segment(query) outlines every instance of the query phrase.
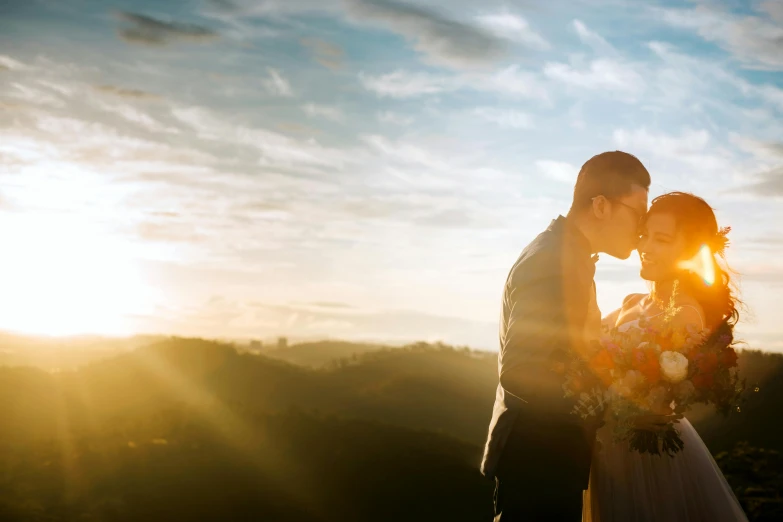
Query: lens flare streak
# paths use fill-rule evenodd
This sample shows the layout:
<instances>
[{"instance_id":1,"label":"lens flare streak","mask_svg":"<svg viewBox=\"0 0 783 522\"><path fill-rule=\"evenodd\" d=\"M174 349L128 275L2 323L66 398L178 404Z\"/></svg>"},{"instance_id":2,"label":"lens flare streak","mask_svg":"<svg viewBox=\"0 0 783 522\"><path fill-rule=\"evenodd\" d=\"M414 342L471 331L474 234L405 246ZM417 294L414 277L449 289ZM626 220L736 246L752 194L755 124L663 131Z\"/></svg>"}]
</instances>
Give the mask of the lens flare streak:
<instances>
[{"instance_id":1,"label":"lens flare streak","mask_svg":"<svg viewBox=\"0 0 783 522\"><path fill-rule=\"evenodd\" d=\"M701 246L698 252L693 258L679 263L679 268L690 271L698 275L706 284L712 286L715 282L715 268L713 256L709 247L706 244Z\"/></svg>"}]
</instances>

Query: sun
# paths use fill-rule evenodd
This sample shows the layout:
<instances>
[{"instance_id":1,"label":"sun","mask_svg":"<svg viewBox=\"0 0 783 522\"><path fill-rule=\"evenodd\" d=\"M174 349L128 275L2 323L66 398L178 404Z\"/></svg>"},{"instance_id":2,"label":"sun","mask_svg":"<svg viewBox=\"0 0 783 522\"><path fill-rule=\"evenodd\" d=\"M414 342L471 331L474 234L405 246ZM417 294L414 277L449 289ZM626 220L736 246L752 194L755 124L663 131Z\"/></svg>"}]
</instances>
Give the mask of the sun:
<instances>
[{"instance_id":1,"label":"sun","mask_svg":"<svg viewBox=\"0 0 783 522\"><path fill-rule=\"evenodd\" d=\"M0 236L2 240L2 258L0 262L0 328L25 333L58 336L85 334L126 335L131 333L130 316L145 306L145 286L125 244L82 216L61 212L34 213L18 213L5 217L0 225Z\"/></svg>"}]
</instances>

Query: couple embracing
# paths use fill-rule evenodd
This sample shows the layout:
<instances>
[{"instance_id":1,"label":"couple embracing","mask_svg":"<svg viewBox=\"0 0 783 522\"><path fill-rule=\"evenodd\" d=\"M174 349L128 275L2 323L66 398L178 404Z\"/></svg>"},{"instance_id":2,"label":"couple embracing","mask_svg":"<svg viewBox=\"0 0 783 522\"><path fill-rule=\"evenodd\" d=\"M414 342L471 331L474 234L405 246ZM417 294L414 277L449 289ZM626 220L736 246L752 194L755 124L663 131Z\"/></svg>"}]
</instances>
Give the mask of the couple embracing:
<instances>
[{"instance_id":1,"label":"couple embracing","mask_svg":"<svg viewBox=\"0 0 783 522\"><path fill-rule=\"evenodd\" d=\"M577 179L571 208L566 217L559 216L523 250L510 272L504 288L500 326L499 382L481 472L495 481L495 522L527 521L620 522L712 522L748 520L733 493L698 433L682 415L639 416L636 428L653 430L662 422L674 422L684 444L682 450L672 456L636 452L612 438L609 417L582 418L571 413L572 403L564 398L562 376L551 370L554 362L575 354L589 354L591 341L599 337L604 326L626 332L664 319L678 328L707 332L721 325L731 331L738 318L737 302L729 284L729 276L717 262L728 242L711 207L696 195L674 192L655 198L648 209L649 173L636 157L619 151L597 154L583 165ZM602 319L597 305L594 278L598 252L626 260L636 249L641 259L640 277L649 282L650 293L628 295L617 309ZM710 247L710 263L717 276L709 285L697 274L682 268L683 261L693 258L703 245ZM669 302L676 304L674 317L664 313Z\"/></svg>"}]
</instances>

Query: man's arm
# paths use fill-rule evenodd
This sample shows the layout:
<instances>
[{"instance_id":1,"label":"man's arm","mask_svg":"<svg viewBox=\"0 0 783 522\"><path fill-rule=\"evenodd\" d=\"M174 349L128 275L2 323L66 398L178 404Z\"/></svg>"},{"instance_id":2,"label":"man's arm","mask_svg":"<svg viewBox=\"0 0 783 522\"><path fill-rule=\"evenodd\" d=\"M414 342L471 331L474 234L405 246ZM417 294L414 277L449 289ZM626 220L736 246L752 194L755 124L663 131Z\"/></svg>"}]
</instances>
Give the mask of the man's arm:
<instances>
[{"instance_id":1,"label":"man's arm","mask_svg":"<svg viewBox=\"0 0 783 522\"><path fill-rule=\"evenodd\" d=\"M580 285L569 286L556 267L547 267L545 273L536 278L512 277L504 295L504 321L501 332L501 358L500 383L506 391L528 402L543 399L563 398L563 376L553 371L558 365L558 361L565 361L570 350L579 348L574 344L584 342L582 337L589 295Z\"/></svg>"}]
</instances>

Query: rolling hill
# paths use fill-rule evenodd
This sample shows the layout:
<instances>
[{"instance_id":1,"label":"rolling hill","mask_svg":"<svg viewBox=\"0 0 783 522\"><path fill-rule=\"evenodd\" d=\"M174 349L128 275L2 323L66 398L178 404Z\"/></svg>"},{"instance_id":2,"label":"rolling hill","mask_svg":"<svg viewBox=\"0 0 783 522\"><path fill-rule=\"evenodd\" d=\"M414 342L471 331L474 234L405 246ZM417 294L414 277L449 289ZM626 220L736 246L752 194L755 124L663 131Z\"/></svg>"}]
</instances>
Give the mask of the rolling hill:
<instances>
[{"instance_id":1,"label":"rolling hill","mask_svg":"<svg viewBox=\"0 0 783 522\"><path fill-rule=\"evenodd\" d=\"M454 520L488 519L491 508L491 486L476 470L495 394L497 355L422 343L394 349L374 348L346 357L346 346L321 345L323 365L297 365L267 356L239 352L231 345L196 339L170 338L70 370L53 373L30 367L0 367L0 418L9 429L0 430L0 461L3 480L26 501L19 505L16 494L2 497L0 512L27 512L66 521L72 515L109 520L195 519L198 513L248 513L277 520L423 520L441 513ZM783 356L747 351L740 354L740 369L755 389L741 409L724 419L705 409L688 414L723 467L731 470L731 481L754 520L764 520L782 506L775 472L760 473L757 466L780 466L781 422L776 413L783 404ZM227 497L215 492L223 487L232 491ZM460 492L448 505L449 491ZM80 486L68 485L70 474ZM139 506L156 506L145 513Z\"/></svg>"}]
</instances>

